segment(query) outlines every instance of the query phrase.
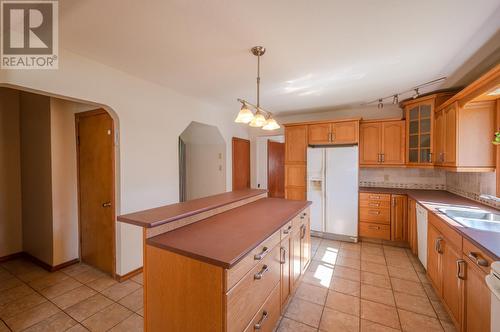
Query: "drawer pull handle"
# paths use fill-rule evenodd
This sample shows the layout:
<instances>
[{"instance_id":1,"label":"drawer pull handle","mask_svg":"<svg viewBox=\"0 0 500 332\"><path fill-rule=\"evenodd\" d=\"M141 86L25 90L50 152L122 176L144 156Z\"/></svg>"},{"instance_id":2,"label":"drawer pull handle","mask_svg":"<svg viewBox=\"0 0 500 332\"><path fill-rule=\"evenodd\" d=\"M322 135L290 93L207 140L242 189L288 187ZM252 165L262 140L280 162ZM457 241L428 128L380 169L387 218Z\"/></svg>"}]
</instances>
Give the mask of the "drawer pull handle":
<instances>
[{"instance_id":1,"label":"drawer pull handle","mask_svg":"<svg viewBox=\"0 0 500 332\"><path fill-rule=\"evenodd\" d=\"M371 210L370 209L369 214L376 215L380 215L380 211L375 211Z\"/></svg>"},{"instance_id":2,"label":"drawer pull handle","mask_svg":"<svg viewBox=\"0 0 500 332\"><path fill-rule=\"evenodd\" d=\"M372 207L380 207L380 203L369 203L369 206Z\"/></svg>"},{"instance_id":3,"label":"drawer pull handle","mask_svg":"<svg viewBox=\"0 0 500 332\"><path fill-rule=\"evenodd\" d=\"M300 232L301 232L300 234L300 238L303 239L305 235L306 226L305 225L301 225Z\"/></svg>"},{"instance_id":4,"label":"drawer pull handle","mask_svg":"<svg viewBox=\"0 0 500 332\"><path fill-rule=\"evenodd\" d=\"M268 317L268 313L265 309L262 313L262 316L258 323L255 324L254 327L255 330L259 330L261 329L263 324Z\"/></svg>"},{"instance_id":5,"label":"drawer pull handle","mask_svg":"<svg viewBox=\"0 0 500 332\"><path fill-rule=\"evenodd\" d=\"M289 234L292 228L292 225L290 225L285 229L283 231L284 234Z\"/></svg>"},{"instance_id":6,"label":"drawer pull handle","mask_svg":"<svg viewBox=\"0 0 500 332\"><path fill-rule=\"evenodd\" d=\"M378 226L370 226L367 228L375 230L380 230L380 227Z\"/></svg>"},{"instance_id":7,"label":"drawer pull handle","mask_svg":"<svg viewBox=\"0 0 500 332\"><path fill-rule=\"evenodd\" d=\"M285 264L286 262L286 257L287 251L284 247L280 247L281 253L281 257L282 259L280 261L281 264Z\"/></svg>"},{"instance_id":8,"label":"drawer pull handle","mask_svg":"<svg viewBox=\"0 0 500 332\"><path fill-rule=\"evenodd\" d=\"M260 270L262 271L260 271L254 275L254 279L257 280L263 279L262 278L263 276L269 269L267 265L263 265L262 269Z\"/></svg>"},{"instance_id":9,"label":"drawer pull handle","mask_svg":"<svg viewBox=\"0 0 500 332\"><path fill-rule=\"evenodd\" d=\"M485 259L479 256L479 254L474 252L469 252L468 257L472 260L478 265L480 266L487 267L488 265L488 261Z\"/></svg>"},{"instance_id":10,"label":"drawer pull handle","mask_svg":"<svg viewBox=\"0 0 500 332\"><path fill-rule=\"evenodd\" d=\"M464 273L462 269L462 264L466 263L465 262L463 259L459 259L456 261L457 269L457 278L463 280L465 279Z\"/></svg>"},{"instance_id":11,"label":"drawer pull handle","mask_svg":"<svg viewBox=\"0 0 500 332\"><path fill-rule=\"evenodd\" d=\"M254 260L262 260L269 251L269 248L267 247L263 247L263 249L261 253L254 255Z\"/></svg>"},{"instance_id":12,"label":"drawer pull handle","mask_svg":"<svg viewBox=\"0 0 500 332\"><path fill-rule=\"evenodd\" d=\"M380 199L380 196L375 196L371 195L370 198L373 199Z\"/></svg>"},{"instance_id":13,"label":"drawer pull handle","mask_svg":"<svg viewBox=\"0 0 500 332\"><path fill-rule=\"evenodd\" d=\"M440 254L444 253L442 252L441 241L444 239L440 237L438 237L437 239L436 237L435 244L435 251Z\"/></svg>"}]
</instances>

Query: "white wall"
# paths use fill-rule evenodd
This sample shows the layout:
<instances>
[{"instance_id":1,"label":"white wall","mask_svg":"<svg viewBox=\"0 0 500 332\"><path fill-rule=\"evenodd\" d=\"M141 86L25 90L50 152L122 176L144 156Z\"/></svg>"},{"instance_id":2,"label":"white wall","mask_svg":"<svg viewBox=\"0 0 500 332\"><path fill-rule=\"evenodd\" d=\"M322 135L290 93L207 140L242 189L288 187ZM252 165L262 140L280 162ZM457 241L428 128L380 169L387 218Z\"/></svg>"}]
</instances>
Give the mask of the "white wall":
<instances>
[{"instance_id":1,"label":"white wall","mask_svg":"<svg viewBox=\"0 0 500 332\"><path fill-rule=\"evenodd\" d=\"M56 98L50 98L51 130L51 155L52 201L53 255L53 265L57 265L70 261L79 257L78 199L77 186L77 159L75 125L75 113L91 110L96 108L93 106L67 101Z\"/></svg>"},{"instance_id":2,"label":"white wall","mask_svg":"<svg viewBox=\"0 0 500 332\"><path fill-rule=\"evenodd\" d=\"M267 150L268 140L279 142L284 142L284 135L276 135L274 136L261 136L254 138L251 142L251 188L257 188L268 189L268 154Z\"/></svg>"},{"instance_id":3,"label":"white wall","mask_svg":"<svg viewBox=\"0 0 500 332\"><path fill-rule=\"evenodd\" d=\"M119 134L119 154L117 160L117 215L171 203L178 202L178 136L192 120L217 126L227 143L232 136L249 137L245 126L238 126L233 123L235 113L234 109L224 111L166 88L137 78L62 49L61 48L59 69L34 71L13 70L0 72L0 82L48 93L57 96L64 96L84 101L89 101L108 106L115 120ZM117 273L122 275L142 266L142 231L139 227L117 222ZM226 144L226 189L231 189L231 146Z\"/></svg>"},{"instance_id":4,"label":"white wall","mask_svg":"<svg viewBox=\"0 0 500 332\"><path fill-rule=\"evenodd\" d=\"M21 177L20 154L19 109L19 93L15 90L0 88L0 257L17 253L22 251L22 226L21 203Z\"/></svg>"}]
</instances>

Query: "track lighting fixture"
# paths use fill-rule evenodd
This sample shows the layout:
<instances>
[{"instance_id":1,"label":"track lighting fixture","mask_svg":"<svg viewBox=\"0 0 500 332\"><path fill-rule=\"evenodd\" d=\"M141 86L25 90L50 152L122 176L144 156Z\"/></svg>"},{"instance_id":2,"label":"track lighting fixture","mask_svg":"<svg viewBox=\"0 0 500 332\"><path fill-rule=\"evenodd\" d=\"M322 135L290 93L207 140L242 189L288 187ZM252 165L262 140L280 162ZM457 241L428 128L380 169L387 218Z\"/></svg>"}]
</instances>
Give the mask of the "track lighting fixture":
<instances>
[{"instance_id":1,"label":"track lighting fixture","mask_svg":"<svg viewBox=\"0 0 500 332\"><path fill-rule=\"evenodd\" d=\"M235 120L236 123L243 123L248 124L252 127L262 127L263 130L272 130L279 129L280 127L276 120L272 116L270 112L266 111L260 107L260 58L265 52L265 48L261 46L256 46L251 49L251 53L257 57L257 103L258 104L254 105L245 100L241 99L237 99L242 105L240 110Z\"/></svg>"},{"instance_id":2,"label":"track lighting fixture","mask_svg":"<svg viewBox=\"0 0 500 332\"><path fill-rule=\"evenodd\" d=\"M372 101L365 103L365 105L372 104L376 102L378 103L377 106L378 109L382 109L384 106L384 100L386 100L390 98L392 98L392 103L394 104L398 104L399 102L399 96L409 94L407 93L414 92L414 94L410 97L414 99L415 99L421 96L419 89L432 85L434 85L443 81L447 78L445 77L441 77L441 78L430 81L416 86L408 90L400 92L397 93L386 97L376 99Z\"/></svg>"},{"instance_id":3,"label":"track lighting fixture","mask_svg":"<svg viewBox=\"0 0 500 332\"><path fill-rule=\"evenodd\" d=\"M414 89L415 93L412 97L414 99L418 98L420 95L419 90L420 89L416 88Z\"/></svg>"},{"instance_id":4,"label":"track lighting fixture","mask_svg":"<svg viewBox=\"0 0 500 332\"><path fill-rule=\"evenodd\" d=\"M393 100L392 103L396 105L400 102L399 101L398 94L396 94L393 96Z\"/></svg>"},{"instance_id":5,"label":"track lighting fixture","mask_svg":"<svg viewBox=\"0 0 500 332\"><path fill-rule=\"evenodd\" d=\"M378 102L377 108L378 107L380 109L382 109L384 105L383 103L383 99L379 99Z\"/></svg>"}]
</instances>

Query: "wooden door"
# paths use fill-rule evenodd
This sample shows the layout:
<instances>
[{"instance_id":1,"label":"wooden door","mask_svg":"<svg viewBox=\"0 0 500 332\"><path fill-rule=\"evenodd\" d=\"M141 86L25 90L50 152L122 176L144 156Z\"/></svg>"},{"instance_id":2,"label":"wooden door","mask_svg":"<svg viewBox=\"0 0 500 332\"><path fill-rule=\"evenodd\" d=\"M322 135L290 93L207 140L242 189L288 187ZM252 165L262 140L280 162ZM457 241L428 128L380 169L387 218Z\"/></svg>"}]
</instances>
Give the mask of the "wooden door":
<instances>
[{"instance_id":1,"label":"wooden door","mask_svg":"<svg viewBox=\"0 0 500 332\"><path fill-rule=\"evenodd\" d=\"M249 140L233 137L232 140L232 186L233 190L239 190L243 189L250 188L250 142Z\"/></svg>"},{"instance_id":2,"label":"wooden door","mask_svg":"<svg viewBox=\"0 0 500 332\"><path fill-rule=\"evenodd\" d=\"M291 286L292 292L298 286L298 282L301 274L301 232L300 228L295 230L291 235L291 249L290 247L291 253Z\"/></svg>"},{"instance_id":3,"label":"wooden door","mask_svg":"<svg viewBox=\"0 0 500 332\"><path fill-rule=\"evenodd\" d=\"M308 126L308 143L312 145L316 145L331 144L331 139L332 127L331 123L322 123L318 124L313 124Z\"/></svg>"},{"instance_id":4,"label":"wooden door","mask_svg":"<svg viewBox=\"0 0 500 332\"><path fill-rule=\"evenodd\" d=\"M444 156L443 160L445 165L454 166L456 163L456 153L457 131L457 110L458 106L457 103L451 104L451 106L444 110Z\"/></svg>"},{"instance_id":5,"label":"wooden door","mask_svg":"<svg viewBox=\"0 0 500 332\"><path fill-rule=\"evenodd\" d=\"M358 143L359 139L359 121L344 121L332 123L332 129L331 141L335 144L354 144Z\"/></svg>"},{"instance_id":6,"label":"wooden door","mask_svg":"<svg viewBox=\"0 0 500 332\"><path fill-rule=\"evenodd\" d=\"M281 253L282 257L281 262L281 300L282 308L284 308L287 301L291 293L291 284L290 280L291 274L291 261L292 257L290 241L291 243L291 238L292 237L288 236L281 241Z\"/></svg>"},{"instance_id":7,"label":"wooden door","mask_svg":"<svg viewBox=\"0 0 500 332\"><path fill-rule=\"evenodd\" d=\"M382 136L381 133L381 123L361 123L360 128L360 132L359 155L360 153L359 162L362 165L372 165L380 163L381 143Z\"/></svg>"},{"instance_id":8,"label":"wooden door","mask_svg":"<svg viewBox=\"0 0 500 332\"><path fill-rule=\"evenodd\" d=\"M442 236L435 227L428 223L428 232L427 237L428 241L427 246L427 274L436 289L438 294L442 295L441 263L441 255L438 249L438 242L442 243Z\"/></svg>"},{"instance_id":9,"label":"wooden door","mask_svg":"<svg viewBox=\"0 0 500 332\"><path fill-rule=\"evenodd\" d=\"M461 252L452 246L445 240L444 241L442 259L442 297L451 314L457 328L458 329L461 321L462 303L463 281L458 275L462 257ZM465 266L463 266L464 270Z\"/></svg>"},{"instance_id":10,"label":"wooden door","mask_svg":"<svg viewBox=\"0 0 500 332\"><path fill-rule=\"evenodd\" d=\"M405 121L401 120L402 121L391 121L382 123L382 147L381 151L382 155L382 163L390 165L403 165L405 162L405 134L406 130Z\"/></svg>"},{"instance_id":11,"label":"wooden door","mask_svg":"<svg viewBox=\"0 0 500 332\"><path fill-rule=\"evenodd\" d=\"M267 144L268 152L268 196L273 197L284 198L284 188L285 176L284 171L285 167L284 163L285 157L285 144L268 140L268 146Z\"/></svg>"},{"instance_id":12,"label":"wooden door","mask_svg":"<svg viewBox=\"0 0 500 332\"><path fill-rule=\"evenodd\" d=\"M285 128L285 163L305 163L307 155L308 138L307 133L307 125L301 125L299 126L290 126Z\"/></svg>"},{"instance_id":13,"label":"wooden door","mask_svg":"<svg viewBox=\"0 0 500 332\"><path fill-rule=\"evenodd\" d=\"M434 113L434 152L435 154L434 163L438 165L444 163L444 147L445 133L444 112L442 111Z\"/></svg>"},{"instance_id":14,"label":"wooden door","mask_svg":"<svg viewBox=\"0 0 500 332\"><path fill-rule=\"evenodd\" d=\"M491 307L490 303L491 293L485 281L485 273L474 263L464 255L464 259L466 263L464 302L465 316L463 321L464 325L463 331L474 332L489 332L491 323Z\"/></svg>"},{"instance_id":15,"label":"wooden door","mask_svg":"<svg viewBox=\"0 0 500 332\"><path fill-rule=\"evenodd\" d=\"M407 195L391 195L391 202L392 205L391 210L391 241L407 241L408 237L407 216Z\"/></svg>"},{"instance_id":16,"label":"wooden door","mask_svg":"<svg viewBox=\"0 0 500 332\"><path fill-rule=\"evenodd\" d=\"M79 217L80 233L80 253L82 261L107 273L114 275L115 271L115 208L114 185L114 128L113 121L109 114L103 110L76 113L76 125L78 160Z\"/></svg>"}]
</instances>

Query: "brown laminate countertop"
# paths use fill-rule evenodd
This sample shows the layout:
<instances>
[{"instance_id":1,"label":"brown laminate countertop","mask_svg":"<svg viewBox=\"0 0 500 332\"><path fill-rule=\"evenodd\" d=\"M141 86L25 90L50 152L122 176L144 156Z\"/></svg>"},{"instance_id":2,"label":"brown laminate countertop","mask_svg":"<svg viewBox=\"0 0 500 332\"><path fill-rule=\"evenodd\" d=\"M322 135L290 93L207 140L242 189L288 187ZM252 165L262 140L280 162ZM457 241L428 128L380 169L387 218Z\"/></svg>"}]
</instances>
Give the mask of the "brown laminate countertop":
<instances>
[{"instance_id":1,"label":"brown laminate countertop","mask_svg":"<svg viewBox=\"0 0 500 332\"><path fill-rule=\"evenodd\" d=\"M414 199L425 208L439 217L451 227L482 248L496 260L500 260L500 233L496 232L480 230L462 226L462 225L447 216L442 212L437 209L450 206L477 208L495 213L499 211L491 207L446 191L440 190L427 190L411 189L389 188L365 187L360 187L359 192L371 193L404 194Z\"/></svg>"},{"instance_id":2,"label":"brown laminate countertop","mask_svg":"<svg viewBox=\"0 0 500 332\"><path fill-rule=\"evenodd\" d=\"M245 199L266 193L268 190L258 189L246 189L242 190L238 190L215 195L188 201L159 207L133 213L118 216L116 220L123 222L147 228L155 227L163 224L184 218L229 204Z\"/></svg>"},{"instance_id":3,"label":"brown laminate countertop","mask_svg":"<svg viewBox=\"0 0 500 332\"><path fill-rule=\"evenodd\" d=\"M276 198L263 198L258 200L205 219L200 221L148 239L145 244L158 247L225 268L231 268L248 253L273 234L305 208L309 206L312 202L304 201L295 201Z\"/></svg>"}]
</instances>

